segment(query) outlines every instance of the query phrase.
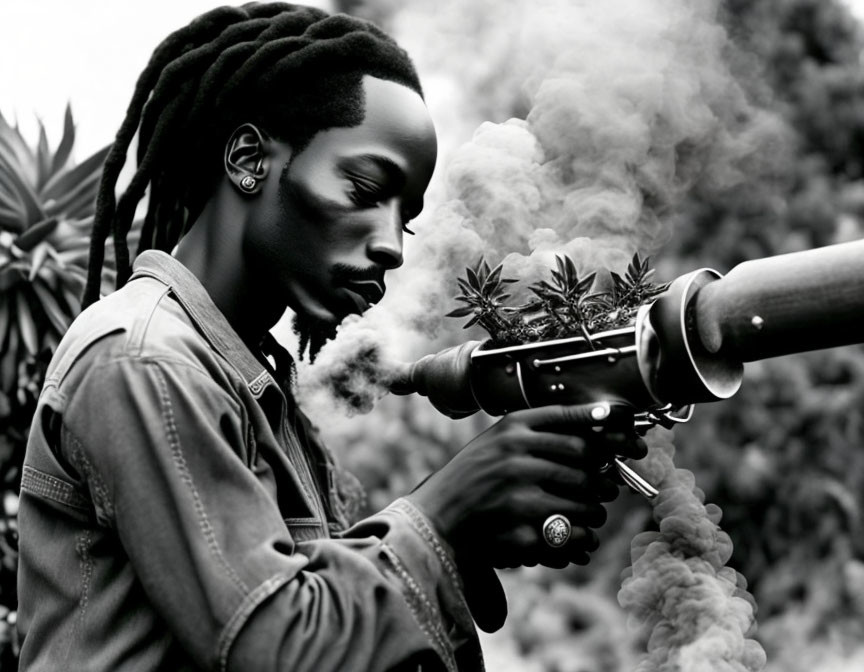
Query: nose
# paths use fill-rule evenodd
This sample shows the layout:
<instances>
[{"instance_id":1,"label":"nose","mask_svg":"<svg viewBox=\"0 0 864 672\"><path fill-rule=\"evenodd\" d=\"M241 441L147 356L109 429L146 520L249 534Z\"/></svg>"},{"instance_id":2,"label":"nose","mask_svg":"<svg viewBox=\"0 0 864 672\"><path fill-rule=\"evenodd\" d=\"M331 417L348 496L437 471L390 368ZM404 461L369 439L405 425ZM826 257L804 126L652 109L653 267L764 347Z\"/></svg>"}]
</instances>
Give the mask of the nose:
<instances>
[{"instance_id":1,"label":"nose","mask_svg":"<svg viewBox=\"0 0 864 672\"><path fill-rule=\"evenodd\" d=\"M381 216L372 232L367 245L367 256L374 262L386 270L398 268L403 262L402 226L403 227L401 212L399 205L395 201L386 208L381 207Z\"/></svg>"}]
</instances>

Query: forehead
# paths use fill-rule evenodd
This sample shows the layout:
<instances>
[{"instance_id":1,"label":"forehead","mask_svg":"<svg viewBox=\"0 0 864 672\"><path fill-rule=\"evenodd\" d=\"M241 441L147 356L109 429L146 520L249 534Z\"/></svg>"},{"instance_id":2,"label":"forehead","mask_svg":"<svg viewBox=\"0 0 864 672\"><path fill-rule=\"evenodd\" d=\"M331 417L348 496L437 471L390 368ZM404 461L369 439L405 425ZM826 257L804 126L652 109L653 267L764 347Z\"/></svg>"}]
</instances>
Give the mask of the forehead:
<instances>
[{"instance_id":1,"label":"forehead","mask_svg":"<svg viewBox=\"0 0 864 672\"><path fill-rule=\"evenodd\" d=\"M366 75L362 81L364 97L364 120L360 127L372 132L398 140L402 139L426 142L435 141L435 129L424 101L418 93L404 85Z\"/></svg>"},{"instance_id":2,"label":"forehead","mask_svg":"<svg viewBox=\"0 0 864 672\"><path fill-rule=\"evenodd\" d=\"M431 176L437 156L437 140L433 122L426 106L419 94L404 85L368 76L363 76L362 84L364 99L364 120L359 126L333 128L317 133L303 154L322 152L336 156L363 154L385 157L395 164L408 176L428 180Z\"/></svg>"}]
</instances>

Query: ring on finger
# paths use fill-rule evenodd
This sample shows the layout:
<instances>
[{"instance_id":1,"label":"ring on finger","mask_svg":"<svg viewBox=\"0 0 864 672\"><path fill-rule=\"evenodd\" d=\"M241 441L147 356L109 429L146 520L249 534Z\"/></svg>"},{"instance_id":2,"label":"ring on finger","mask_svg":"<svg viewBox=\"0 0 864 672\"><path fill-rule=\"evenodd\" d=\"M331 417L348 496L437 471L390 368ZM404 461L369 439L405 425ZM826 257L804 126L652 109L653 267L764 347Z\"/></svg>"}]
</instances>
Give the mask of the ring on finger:
<instances>
[{"instance_id":1,"label":"ring on finger","mask_svg":"<svg viewBox=\"0 0 864 672\"><path fill-rule=\"evenodd\" d=\"M570 538L572 529L569 520L564 516L560 514L553 514L547 518L542 527L543 537L548 546L555 548L559 548L565 545Z\"/></svg>"}]
</instances>

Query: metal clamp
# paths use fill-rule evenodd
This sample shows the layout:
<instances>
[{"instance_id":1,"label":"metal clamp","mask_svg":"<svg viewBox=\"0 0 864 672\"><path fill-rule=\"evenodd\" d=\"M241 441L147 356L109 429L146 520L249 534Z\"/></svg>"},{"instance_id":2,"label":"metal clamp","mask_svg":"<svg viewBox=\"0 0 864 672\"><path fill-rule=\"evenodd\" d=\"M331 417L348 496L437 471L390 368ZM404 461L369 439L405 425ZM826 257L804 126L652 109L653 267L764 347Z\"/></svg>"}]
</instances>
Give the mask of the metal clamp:
<instances>
[{"instance_id":1,"label":"metal clamp","mask_svg":"<svg viewBox=\"0 0 864 672\"><path fill-rule=\"evenodd\" d=\"M650 429L659 425L665 428L670 429L677 424L686 423L692 418L694 410L694 405L676 406L670 404L661 407L634 414L634 425L637 432L642 435Z\"/></svg>"}]
</instances>

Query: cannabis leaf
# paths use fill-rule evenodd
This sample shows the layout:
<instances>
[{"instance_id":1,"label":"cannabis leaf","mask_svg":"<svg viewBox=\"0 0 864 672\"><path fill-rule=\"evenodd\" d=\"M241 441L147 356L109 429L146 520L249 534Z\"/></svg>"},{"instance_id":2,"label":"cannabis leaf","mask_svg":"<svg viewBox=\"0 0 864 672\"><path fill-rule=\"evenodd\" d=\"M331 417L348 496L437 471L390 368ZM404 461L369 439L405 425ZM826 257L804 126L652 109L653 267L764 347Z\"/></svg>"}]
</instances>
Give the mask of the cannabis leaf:
<instances>
[{"instance_id":1,"label":"cannabis leaf","mask_svg":"<svg viewBox=\"0 0 864 672\"><path fill-rule=\"evenodd\" d=\"M511 296L506 287L517 280L502 277L502 264L492 268L482 257L475 267L466 269L466 278L457 280L462 293L455 300L466 304L448 313L448 317L470 317L464 328L479 324L488 331L495 346L500 346L544 340L582 336L593 349L591 336L597 332L632 324L639 307L650 302L668 288L668 284L658 284L651 281L654 274L649 258L642 259L637 251L623 276L611 271L612 286L609 291L592 292L597 272L591 272L580 277L576 264L568 255L556 255L556 268L551 271L551 280L542 280L528 287L533 296L527 303L513 306L504 304Z\"/></svg>"},{"instance_id":2,"label":"cannabis leaf","mask_svg":"<svg viewBox=\"0 0 864 672\"><path fill-rule=\"evenodd\" d=\"M553 282L541 281L528 288L539 298L537 302L545 314L547 330L554 332L549 336L556 337L571 335L577 331L590 340L589 335L590 324L595 312L592 305L593 295L588 292L593 285L596 273L592 272L580 279L573 259L566 255L556 255L557 270L552 271Z\"/></svg>"},{"instance_id":3,"label":"cannabis leaf","mask_svg":"<svg viewBox=\"0 0 864 672\"><path fill-rule=\"evenodd\" d=\"M668 289L670 283L657 284L650 281L656 271L650 267L650 257L642 259L637 251L633 257L623 277L617 273L609 272L613 282L612 288L604 298L604 302L607 306L604 322L606 327L623 326L630 323L641 306L649 303Z\"/></svg>"},{"instance_id":4,"label":"cannabis leaf","mask_svg":"<svg viewBox=\"0 0 864 672\"><path fill-rule=\"evenodd\" d=\"M512 332L518 325L512 323L505 314L508 310L504 303L512 295L505 291L507 285L518 281L514 279L502 277L503 263L492 269L482 257L475 267L466 269L466 279L457 278L462 294L455 299L466 304L448 313L447 317L460 317L473 316L462 328L468 328L479 322L490 333L496 341L506 341L512 339Z\"/></svg>"}]
</instances>

